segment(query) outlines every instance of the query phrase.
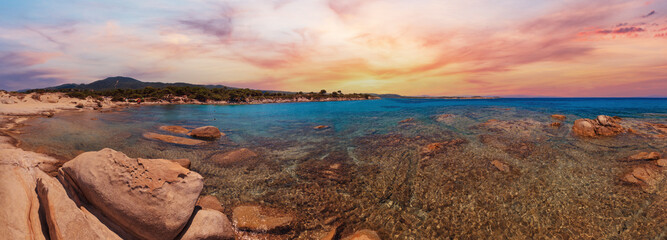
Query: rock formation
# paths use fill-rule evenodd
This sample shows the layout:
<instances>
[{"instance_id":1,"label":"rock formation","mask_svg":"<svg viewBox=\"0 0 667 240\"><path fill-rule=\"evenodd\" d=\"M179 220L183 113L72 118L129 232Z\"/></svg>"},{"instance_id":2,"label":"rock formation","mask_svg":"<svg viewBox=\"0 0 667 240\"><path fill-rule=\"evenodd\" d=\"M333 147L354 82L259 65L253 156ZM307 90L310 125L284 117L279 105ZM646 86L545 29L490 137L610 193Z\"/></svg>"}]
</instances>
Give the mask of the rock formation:
<instances>
[{"instance_id":1,"label":"rock formation","mask_svg":"<svg viewBox=\"0 0 667 240\"><path fill-rule=\"evenodd\" d=\"M219 138L225 135L216 127L212 126L206 126L204 127L196 128L189 133L189 135L193 137L207 140L211 140Z\"/></svg>"},{"instance_id":2,"label":"rock formation","mask_svg":"<svg viewBox=\"0 0 667 240\"><path fill-rule=\"evenodd\" d=\"M611 117L603 115L599 115L596 119L580 119L576 120L574 124L572 129L574 134L579 136L586 137L606 137L615 136L626 131L618 122L620 122L620 118L615 117Z\"/></svg>"},{"instance_id":3,"label":"rock formation","mask_svg":"<svg viewBox=\"0 0 667 240\"><path fill-rule=\"evenodd\" d=\"M183 145L187 145L192 146L206 143L205 141L194 139L179 137L148 132L143 134L143 137L148 139L157 140L164 142Z\"/></svg>"}]
</instances>

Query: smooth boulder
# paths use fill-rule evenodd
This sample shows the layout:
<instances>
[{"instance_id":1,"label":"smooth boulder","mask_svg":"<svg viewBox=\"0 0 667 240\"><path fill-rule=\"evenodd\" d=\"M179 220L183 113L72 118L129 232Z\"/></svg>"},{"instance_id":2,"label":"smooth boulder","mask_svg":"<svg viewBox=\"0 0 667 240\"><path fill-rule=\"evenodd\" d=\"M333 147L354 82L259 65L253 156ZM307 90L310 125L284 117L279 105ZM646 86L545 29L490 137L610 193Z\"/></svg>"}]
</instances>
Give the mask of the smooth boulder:
<instances>
[{"instance_id":1,"label":"smooth boulder","mask_svg":"<svg viewBox=\"0 0 667 240\"><path fill-rule=\"evenodd\" d=\"M8 165L0 165L0 207L0 236L4 239L45 239L38 211L40 203L35 192L35 180L30 172L33 171L24 168Z\"/></svg>"},{"instance_id":2,"label":"smooth boulder","mask_svg":"<svg viewBox=\"0 0 667 240\"><path fill-rule=\"evenodd\" d=\"M210 209L215 210L220 212L224 212L224 209L221 204L217 197L211 195L207 195L199 198L196 204L196 205L201 207L203 209Z\"/></svg>"},{"instance_id":3,"label":"smooth boulder","mask_svg":"<svg viewBox=\"0 0 667 240\"><path fill-rule=\"evenodd\" d=\"M143 134L143 137L148 139L157 140L164 142L183 145L187 145L192 146L206 143L207 142L195 139L186 138L160 134L148 132Z\"/></svg>"},{"instance_id":4,"label":"smooth boulder","mask_svg":"<svg viewBox=\"0 0 667 240\"><path fill-rule=\"evenodd\" d=\"M233 227L226 215L216 210L204 209L196 211L192 220L182 236L179 240L221 240L234 239L235 237Z\"/></svg>"},{"instance_id":5,"label":"smooth boulder","mask_svg":"<svg viewBox=\"0 0 667 240\"><path fill-rule=\"evenodd\" d=\"M562 121L566 120L567 117L564 115L557 114L553 114L552 116L551 114L551 118L555 119L556 120Z\"/></svg>"},{"instance_id":6,"label":"smooth boulder","mask_svg":"<svg viewBox=\"0 0 667 240\"><path fill-rule=\"evenodd\" d=\"M162 159L145 159L129 158L124 154L107 148L100 151L83 153L62 166L59 177L66 180L66 184L74 189L106 217L129 233L141 239L173 239L179 234L190 218L199 195L203 187L203 178L197 173L182 167L177 163Z\"/></svg>"},{"instance_id":7,"label":"smooth boulder","mask_svg":"<svg viewBox=\"0 0 667 240\"><path fill-rule=\"evenodd\" d=\"M211 140L219 138L225 135L216 127L212 126L206 126L204 127L200 127L193 130L187 135L189 135L193 137L207 140Z\"/></svg>"},{"instance_id":8,"label":"smooth boulder","mask_svg":"<svg viewBox=\"0 0 667 240\"><path fill-rule=\"evenodd\" d=\"M288 230L294 218L286 214L279 213L277 210L260 206L244 205L235 207L232 214L233 222L237 229L246 231L261 232L276 232Z\"/></svg>"},{"instance_id":9,"label":"smooth boulder","mask_svg":"<svg viewBox=\"0 0 667 240\"><path fill-rule=\"evenodd\" d=\"M576 120L572 128L574 134L579 136L586 137L609 137L618 135L618 134L626 132L626 129L619 124L620 118L612 117L600 115L595 119L580 119Z\"/></svg>"},{"instance_id":10,"label":"smooth boulder","mask_svg":"<svg viewBox=\"0 0 667 240\"><path fill-rule=\"evenodd\" d=\"M161 130L170 132L180 134L188 134L190 131L180 126L161 126L160 129Z\"/></svg>"}]
</instances>

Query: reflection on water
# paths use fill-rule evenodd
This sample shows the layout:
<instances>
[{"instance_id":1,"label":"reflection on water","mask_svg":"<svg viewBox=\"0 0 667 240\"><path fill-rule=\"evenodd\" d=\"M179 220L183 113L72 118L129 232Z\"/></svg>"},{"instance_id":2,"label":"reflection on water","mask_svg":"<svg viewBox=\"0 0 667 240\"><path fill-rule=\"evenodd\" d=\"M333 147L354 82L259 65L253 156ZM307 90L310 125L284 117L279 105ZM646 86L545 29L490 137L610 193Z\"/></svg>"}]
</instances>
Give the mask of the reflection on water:
<instances>
[{"instance_id":1,"label":"reflection on water","mask_svg":"<svg viewBox=\"0 0 667 240\"><path fill-rule=\"evenodd\" d=\"M130 108L111 113L65 113L55 117L30 120L20 137L23 148L71 158L82 152L109 147L133 157L174 159L190 158L193 169L205 177L204 193L217 195L229 216L232 207L245 203L256 203L286 209L299 220L289 232L271 237L309 239L329 230L334 224L342 224L343 234L364 228L374 229L387 239L423 239L454 238L657 239L667 235L667 194L664 177L652 189L625 184L618 179L635 164L618 160L641 151L653 151L667 154L667 142L663 135L623 134L614 138L582 139L569 133L575 119L592 118L599 114L621 116L626 123L667 123L667 101L663 99L542 99L442 100L386 99L365 101L228 106L179 105ZM148 140L141 137L144 132L169 133L158 130L161 125L177 125L191 128L207 125L218 126L227 135L220 140L196 147L187 147ZM244 147L258 155L233 164L222 164L214 158ZM561 127L552 127L550 114L565 114L567 118ZM319 125L330 126L322 129L313 129ZM415 120L398 123L408 117Z\"/></svg>"}]
</instances>

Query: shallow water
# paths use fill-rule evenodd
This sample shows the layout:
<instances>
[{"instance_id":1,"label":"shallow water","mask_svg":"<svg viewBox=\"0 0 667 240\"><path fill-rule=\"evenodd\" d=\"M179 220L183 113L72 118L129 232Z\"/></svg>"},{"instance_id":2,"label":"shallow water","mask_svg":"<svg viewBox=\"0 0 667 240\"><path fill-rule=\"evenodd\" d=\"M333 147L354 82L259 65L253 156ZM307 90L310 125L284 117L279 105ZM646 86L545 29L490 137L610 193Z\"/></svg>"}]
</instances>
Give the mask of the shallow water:
<instances>
[{"instance_id":1,"label":"shallow water","mask_svg":"<svg viewBox=\"0 0 667 240\"><path fill-rule=\"evenodd\" d=\"M71 159L81 152L112 148L133 157L174 159L190 158L193 169L205 177L204 193L216 195L224 205L228 216L234 206L245 203L255 203L283 209L299 219L291 231L270 237L309 239L329 230L333 224L342 223L343 235L362 228L374 229L383 237L389 239L501 238L610 239L659 239L667 236L667 196L664 179L656 188L649 191L642 187L623 184L619 179L632 165L617 160L641 151L656 151L667 155L667 140L663 137L623 134L614 138L584 139L572 136L570 132L573 121L579 118L593 118L600 114L622 117L628 123L667 123L667 99L519 99L463 100L384 99L380 100L221 106L205 105L182 105L134 107L108 113L90 112L64 113L52 118L38 118L29 121L18 137L23 148ZM218 126L227 136L203 146L189 147L152 141L140 137L145 131L169 134L158 129L161 125L179 125L188 128L209 125ZM210 161L209 156L244 147L258 153L259 158L249 162L222 167ZM429 143L448 141L461 138L463 143L450 147L439 153L426 155L419 153ZM560 128L549 127L551 114L563 114L568 117ZM483 124L491 118L509 124L507 129L489 127ZM489 163L495 159L509 165L510 172L500 172ZM438 122L435 115L454 114L452 118ZM319 124L331 127L323 130L312 129ZM398 123L406 118L415 118L412 122Z\"/></svg>"}]
</instances>

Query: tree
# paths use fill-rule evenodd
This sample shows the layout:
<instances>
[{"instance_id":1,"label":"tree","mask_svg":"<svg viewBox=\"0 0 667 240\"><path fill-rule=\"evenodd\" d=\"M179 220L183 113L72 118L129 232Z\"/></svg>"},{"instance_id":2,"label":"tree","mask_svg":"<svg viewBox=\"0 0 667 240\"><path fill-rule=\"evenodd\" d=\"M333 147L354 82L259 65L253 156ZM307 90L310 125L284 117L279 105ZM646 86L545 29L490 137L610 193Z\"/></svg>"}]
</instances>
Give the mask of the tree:
<instances>
[{"instance_id":1,"label":"tree","mask_svg":"<svg viewBox=\"0 0 667 240\"><path fill-rule=\"evenodd\" d=\"M320 94L324 95L325 94L328 92L324 89L323 88L320 92Z\"/></svg>"}]
</instances>

